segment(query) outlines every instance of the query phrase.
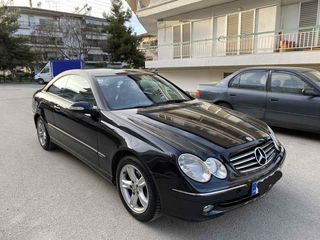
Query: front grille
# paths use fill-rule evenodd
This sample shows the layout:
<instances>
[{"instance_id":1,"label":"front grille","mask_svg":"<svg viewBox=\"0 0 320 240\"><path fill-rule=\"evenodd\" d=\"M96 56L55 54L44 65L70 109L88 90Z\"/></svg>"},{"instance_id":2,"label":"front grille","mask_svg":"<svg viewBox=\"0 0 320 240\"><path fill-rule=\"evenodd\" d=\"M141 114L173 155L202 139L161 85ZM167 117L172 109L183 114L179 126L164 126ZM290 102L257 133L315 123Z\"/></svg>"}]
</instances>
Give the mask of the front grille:
<instances>
[{"instance_id":1,"label":"front grille","mask_svg":"<svg viewBox=\"0 0 320 240\"><path fill-rule=\"evenodd\" d=\"M231 163L236 170L242 173L245 173L253 171L258 169L266 165L276 157L277 151L275 147L274 143L271 139L265 143L259 146L257 146L255 148L243 153L237 155L232 157L230 160ZM263 165L260 165L257 160L255 156L255 149L259 147L265 152L267 158L267 162Z\"/></svg>"}]
</instances>

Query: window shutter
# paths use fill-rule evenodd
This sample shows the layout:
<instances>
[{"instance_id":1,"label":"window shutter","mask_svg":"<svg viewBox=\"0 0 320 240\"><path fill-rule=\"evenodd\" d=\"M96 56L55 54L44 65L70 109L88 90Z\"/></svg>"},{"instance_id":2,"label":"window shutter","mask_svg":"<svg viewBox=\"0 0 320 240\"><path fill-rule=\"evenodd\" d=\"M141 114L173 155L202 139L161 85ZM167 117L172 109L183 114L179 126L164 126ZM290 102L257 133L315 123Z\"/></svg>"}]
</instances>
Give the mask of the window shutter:
<instances>
[{"instance_id":1,"label":"window shutter","mask_svg":"<svg viewBox=\"0 0 320 240\"><path fill-rule=\"evenodd\" d=\"M233 36L238 35L239 18L239 14L232 14L234 15L230 15L228 16L227 31L227 35L229 36Z\"/></svg>"},{"instance_id":2,"label":"window shutter","mask_svg":"<svg viewBox=\"0 0 320 240\"><path fill-rule=\"evenodd\" d=\"M254 11L247 11L249 12L245 12L241 13L241 34L245 34L243 35L240 41L240 53L243 54L247 54L252 53L253 47L253 36L251 35L254 31Z\"/></svg>"},{"instance_id":3,"label":"window shutter","mask_svg":"<svg viewBox=\"0 0 320 240\"><path fill-rule=\"evenodd\" d=\"M302 27L309 27L314 26L316 25L317 15L317 11L318 5L317 1L313 1L311 2L306 2L301 4L300 19L299 26Z\"/></svg>"},{"instance_id":4,"label":"window shutter","mask_svg":"<svg viewBox=\"0 0 320 240\"><path fill-rule=\"evenodd\" d=\"M238 40L237 35L239 35L239 14L232 14L234 15L229 15L227 18L227 38L228 36L227 43L227 55L237 55L238 51Z\"/></svg>"},{"instance_id":5,"label":"window shutter","mask_svg":"<svg viewBox=\"0 0 320 240\"><path fill-rule=\"evenodd\" d=\"M317 22L318 1L310 1L312 2L307 2L301 3L300 17L299 26L301 28L306 28L310 27L310 29L304 29L300 30L300 32L298 40L298 45L301 47L307 47L305 48L312 47L313 44L314 46L315 38L315 33L311 32L313 30L312 26L315 26Z\"/></svg>"}]
</instances>

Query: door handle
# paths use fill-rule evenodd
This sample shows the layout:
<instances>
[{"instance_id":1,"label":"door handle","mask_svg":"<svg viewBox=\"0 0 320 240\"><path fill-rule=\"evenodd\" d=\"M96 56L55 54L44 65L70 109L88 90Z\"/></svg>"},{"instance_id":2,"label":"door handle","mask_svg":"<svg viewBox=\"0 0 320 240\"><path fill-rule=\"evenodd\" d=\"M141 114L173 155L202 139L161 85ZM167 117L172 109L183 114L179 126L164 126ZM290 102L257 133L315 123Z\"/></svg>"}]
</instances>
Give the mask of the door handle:
<instances>
[{"instance_id":1,"label":"door handle","mask_svg":"<svg viewBox=\"0 0 320 240\"><path fill-rule=\"evenodd\" d=\"M62 108L58 105L54 105L54 109L59 112L61 109Z\"/></svg>"},{"instance_id":2,"label":"door handle","mask_svg":"<svg viewBox=\"0 0 320 240\"><path fill-rule=\"evenodd\" d=\"M234 94L230 94L231 97L236 97L238 95Z\"/></svg>"},{"instance_id":3,"label":"door handle","mask_svg":"<svg viewBox=\"0 0 320 240\"><path fill-rule=\"evenodd\" d=\"M273 102L278 102L280 100L276 98L270 98L270 101Z\"/></svg>"}]
</instances>

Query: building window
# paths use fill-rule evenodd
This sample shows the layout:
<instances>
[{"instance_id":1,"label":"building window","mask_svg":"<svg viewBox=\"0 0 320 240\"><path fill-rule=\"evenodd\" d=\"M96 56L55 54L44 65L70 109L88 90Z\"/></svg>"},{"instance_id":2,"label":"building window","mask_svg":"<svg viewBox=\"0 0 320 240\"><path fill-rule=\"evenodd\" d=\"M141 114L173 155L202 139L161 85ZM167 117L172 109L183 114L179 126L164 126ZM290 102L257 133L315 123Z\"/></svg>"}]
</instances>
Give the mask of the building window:
<instances>
[{"instance_id":1,"label":"building window","mask_svg":"<svg viewBox=\"0 0 320 240\"><path fill-rule=\"evenodd\" d=\"M227 16L227 47L226 51L227 55L247 54L252 53L253 47L253 38L252 33L254 33L254 10L249 10L251 11L247 11L230 15ZM240 38L238 36L240 35L244 35Z\"/></svg>"},{"instance_id":2,"label":"building window","mask_svg":"<svg viewBox=\"0 0 320 240\"><path fill-rule=\"evenodd\" d=\"M181 25L175 26L173 28L173 44L174 52L173 54L174 58L189 58L190 56L191 42L190 44L191 38L191 23L186 23Z\"/></svg>"}]
</instances>

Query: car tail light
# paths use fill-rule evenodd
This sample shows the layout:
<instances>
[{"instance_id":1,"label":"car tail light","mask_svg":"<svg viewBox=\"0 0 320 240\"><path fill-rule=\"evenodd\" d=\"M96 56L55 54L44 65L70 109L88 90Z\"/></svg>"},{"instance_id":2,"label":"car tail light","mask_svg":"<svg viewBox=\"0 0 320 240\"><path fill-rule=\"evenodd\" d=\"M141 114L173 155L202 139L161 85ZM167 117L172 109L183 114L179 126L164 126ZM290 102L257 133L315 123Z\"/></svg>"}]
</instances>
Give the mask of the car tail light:
<instances>
[{"instance_id":1,"label":"car tail light","mask_svg":"<svg viewBox=\"0 0 320 240\"><path fill-rule=\"evenodd\" d=\"M195 94L196 98L200 98L200 91L198 89Z\"/></svg>"}]
</instances>

